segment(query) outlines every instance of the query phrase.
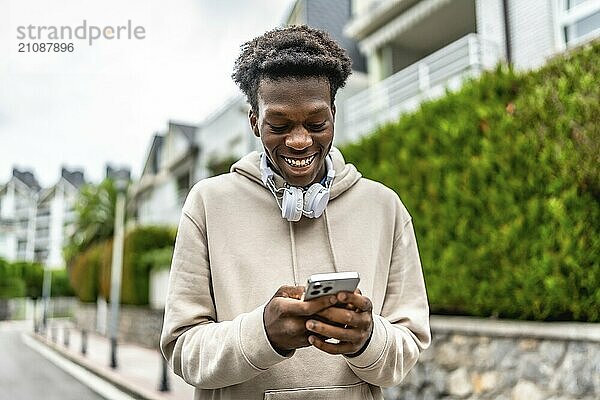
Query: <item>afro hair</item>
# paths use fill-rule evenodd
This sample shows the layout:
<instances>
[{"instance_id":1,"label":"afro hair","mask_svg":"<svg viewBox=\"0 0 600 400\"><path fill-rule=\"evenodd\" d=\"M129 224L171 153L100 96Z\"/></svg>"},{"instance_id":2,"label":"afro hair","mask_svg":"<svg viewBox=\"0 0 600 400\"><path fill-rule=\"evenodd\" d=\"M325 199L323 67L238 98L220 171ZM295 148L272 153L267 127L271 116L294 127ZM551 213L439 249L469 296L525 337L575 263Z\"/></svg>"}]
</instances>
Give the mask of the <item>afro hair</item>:
<instances>
[{"instance_id":1,"label":"afro hair","mask_svg":"<svg viewBox=\"0 0 600 400\"><path fill-rule=\"evenodd\" d=\"M339 46L326 32L304 25L273 29L242 45L240 54L235 63L232 77L245 95L253 110L258 113L258 90L261 79L280 79L290 77L326 77L329 82L332 105L338 89L344 86L351 71L351 60L344 49Z\"/></svg>"}]
</instances>

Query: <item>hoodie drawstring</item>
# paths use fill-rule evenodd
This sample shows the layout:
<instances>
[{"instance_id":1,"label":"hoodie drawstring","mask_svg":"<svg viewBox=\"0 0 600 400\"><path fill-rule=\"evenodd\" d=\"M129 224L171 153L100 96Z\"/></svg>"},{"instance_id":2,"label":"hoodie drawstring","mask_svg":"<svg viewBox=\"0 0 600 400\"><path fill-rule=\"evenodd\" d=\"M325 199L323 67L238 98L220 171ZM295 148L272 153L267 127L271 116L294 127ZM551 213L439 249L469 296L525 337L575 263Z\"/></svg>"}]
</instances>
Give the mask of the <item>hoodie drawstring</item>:
<instances>
[{"instance_id":1,"label":"hoodie drawstring","mask_svg":"<svg viewBox=\"0 0 600 400\"><path fill-rule=\"evenodd\" d=\"M331 230L328 217L327 214L327 210L325 209L323 213L324 218L325 220L326 232L328 241L333 264L334 272L338 272L337 264L337 260L336 258L331 235Z\"/></svg>"},{"instance_id":2,"label":"hoodie drawstring","mask_svg":"<svg viewBox=\"0 0 600 400\"><path fill-rule=\"evenodd\" d=\"M294 286L298 286L297 267L297 258L295 240L295 236L293 230L293 223L290 221L288 222L289 226L290 238L291 242L292 260L292 269L294 282Z\"/></svg>"},{"instance_id":3,"label":"hoodie drawstring","mask_svg":"<svg viewBox=\"0 0 600 400\"><path fill-rule=\"evenodd\" d=\"M293 274L294 286L298 286L298 282L297 269L298 271L295 237L293 225L293 222L289 221L288 223L290 235L292 259L292 270ZM336 257L332 239L330 223L327 214L327 210L325 210L323 215L325 222L326 234L328 242L333 265L334 272L338 272L337 263L337 259Z\"/></svg>"}]
</instances>

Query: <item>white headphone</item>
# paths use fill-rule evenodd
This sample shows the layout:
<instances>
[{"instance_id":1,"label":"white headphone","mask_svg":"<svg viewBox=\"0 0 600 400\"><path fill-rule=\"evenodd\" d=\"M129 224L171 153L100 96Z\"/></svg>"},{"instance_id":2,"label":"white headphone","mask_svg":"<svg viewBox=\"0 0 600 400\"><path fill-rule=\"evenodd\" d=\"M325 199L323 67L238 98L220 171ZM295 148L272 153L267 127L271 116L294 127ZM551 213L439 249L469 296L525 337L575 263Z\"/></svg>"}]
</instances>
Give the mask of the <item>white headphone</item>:
<instances>
[{"instance_id":1,"label":"white headphone","mask_svg":"<svg viewBox=\"0 0 600 400\"><path fill-rule=\"evenodd\" d=\"M302 215L312 218L319 218L323 213L329 200L332 183L335 176L335 172L330 154L326 156L325 161L327 172L324 186L319 183L312 184L305 192L303 188L291 186L286 183L285 187L277 189L273 180L273 170L268 166L266 153L264 151L260 156L260 163L261 179L264 185L272 192L281 211L284 219L294 222L299 221Z\"/></svg>"}]
</instances>

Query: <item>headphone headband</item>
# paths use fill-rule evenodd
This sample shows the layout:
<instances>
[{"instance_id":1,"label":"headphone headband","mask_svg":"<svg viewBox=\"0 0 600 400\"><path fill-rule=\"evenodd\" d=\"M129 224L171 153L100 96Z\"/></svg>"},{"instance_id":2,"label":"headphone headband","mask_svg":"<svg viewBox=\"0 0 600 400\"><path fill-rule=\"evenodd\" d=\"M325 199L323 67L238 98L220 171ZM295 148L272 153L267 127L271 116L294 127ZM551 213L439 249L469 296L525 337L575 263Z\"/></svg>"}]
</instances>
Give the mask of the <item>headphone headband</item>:
<instances>
[{"instance_id":1,"label":"headphone headband","mask_svg":"<svg viewBox=\"0 0 600 400\"><path fill-rule=\"evenodd\" d=\"M306 191L301 188L288 185L285 189L277 189L273 180L274 172L268 165L266 152L260 153L260 164L261 180L265 186L269 189L275 198L278 206L282 212L282 217L293 222L297 221L304 215L311 218L318 218L324 211L327 205L330 195L330 191L335 175L332 158L329 152L325 158L326 174L324 185L317 183L312 184ZM276 193L283 191L281 197Z\"/></svg>"}]
</instances>

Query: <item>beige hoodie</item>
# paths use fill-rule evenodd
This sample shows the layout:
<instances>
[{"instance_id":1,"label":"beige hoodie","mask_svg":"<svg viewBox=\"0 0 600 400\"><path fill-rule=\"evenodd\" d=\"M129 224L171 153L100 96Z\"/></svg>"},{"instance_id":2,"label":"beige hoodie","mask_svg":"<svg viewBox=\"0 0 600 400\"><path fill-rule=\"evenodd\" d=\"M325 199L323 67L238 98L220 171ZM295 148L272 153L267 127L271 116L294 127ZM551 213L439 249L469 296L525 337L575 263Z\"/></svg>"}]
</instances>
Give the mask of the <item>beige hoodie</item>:
<instances>
[{"instance_id":1,"label":"beige hoodie","mask_svg":"<svg viewBox=\"0 0 600 400\"><path fill-rule=\"evenodd\" d=\"M261 184L259 166L259 153L253 152L233 165L231 173L200 181L190 192L183 208L172 264L161 343L162 351L175 372L196 388L195 399L383 399L380 387L397 385L416 362L420 352L430 344L428 305L417 247L410 216L396 194L385 186L361 177L354 166L345 163L339 151L334 148L332 153L336 175L331 192L331 199L323 216L317 219L303 218L295 223L284 220L272 194ZM311 274L336 271L358 271L361 278L359 288L373 303L374 330L366 351L354 358L327 354L313 347L298 349L287 357L279 355L268 341L263 322L264 306L281 285L303 285ZM282 185L282 179L276 176L276 185Z\"/></svg>"}]
</instances>

